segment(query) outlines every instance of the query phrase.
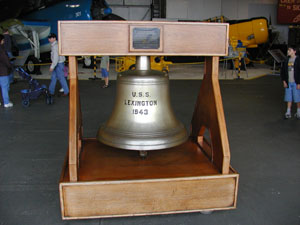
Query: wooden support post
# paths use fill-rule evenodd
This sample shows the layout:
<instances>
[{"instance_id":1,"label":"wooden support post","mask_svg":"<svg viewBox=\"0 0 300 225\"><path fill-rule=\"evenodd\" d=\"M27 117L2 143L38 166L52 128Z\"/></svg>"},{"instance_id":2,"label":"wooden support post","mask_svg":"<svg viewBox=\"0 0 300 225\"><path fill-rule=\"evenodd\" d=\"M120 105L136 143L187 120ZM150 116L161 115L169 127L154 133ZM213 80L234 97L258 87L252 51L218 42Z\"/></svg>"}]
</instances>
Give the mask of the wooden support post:
<instances>
[{"instance_id":1,"label":"wooden support post","mask_svg":"<svg viewBox=\"0 0 300 225\"><path fill-rule=\"evenodd\" d=\"M68 161L69 167L69 171L70 181L77 181L78 179L78 149L79 145L78 142L79 138L78 131L80 121L79 116L80 118L79 112L80 112L78 87L77 68L77 61L75 56L70 56L69 59L70 88L69 105L69 157Z\"/></svg>"},{"instance_id":2,"label":"wooden support post","mask_svg":"<svg viewBox=\"0 0 300 225\"><path fill-rule=\"evenodd\" d=\"M218 78L219 61L219 57L206 57L205 64L204 78L201 86L192 120L192 135L199 143L204 152L210 157L212 162L215 164L222 174L229 174L230 158L230 153L226 127L225 120L221 95ZM204 133L207 128L210 134L210 141L204 137Z\"/></svg>"}]
</instances>

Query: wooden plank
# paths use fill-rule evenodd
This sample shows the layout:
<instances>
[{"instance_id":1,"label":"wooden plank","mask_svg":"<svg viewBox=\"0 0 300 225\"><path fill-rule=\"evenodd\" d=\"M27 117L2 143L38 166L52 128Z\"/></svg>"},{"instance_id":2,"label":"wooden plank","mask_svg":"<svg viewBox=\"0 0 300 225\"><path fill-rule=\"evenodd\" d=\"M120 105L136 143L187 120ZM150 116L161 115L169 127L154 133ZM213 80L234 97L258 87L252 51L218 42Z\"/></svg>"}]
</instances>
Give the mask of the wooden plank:
<instances>
[{"instance_id":1,"label":"wooden plank","mask_svg":"<svg viewBox=\"0 0 300 225\"><path fill-rule=\"evenodd\" d=\"M191 136L196 137L195 139L198 140L198 136L202 136L205 128L209 129L211 136L212 156L212 160L214 164L218 167L221 173L225 174L229 173L230 159L230 151L225 120L223 107L221 95L218 78L218 67L219 57L206 57L205 69L203 81L199 93L193 116L192 121L192 132Z\"/></svg>"},{"instance_id":2,"label":"wooden plank","mask_svg":"<svg viewBox=\"0 0 300 225\"><path fill-rule=\"evenodd\" d=\"M215 153L213 159L213 161L222 166L221 170L223 174L229 173L230 161L230 151L228 138L226 125L223 106L220 87L219 84L219 57L212 57L212 80L213 84L212 86L214 94L215 110L217 115L216 119L215 124L212 124L211 129L211 133L213 141L212 142L212 148L218 150L220 151L214 151Z\"/></svg>"},{"instance_id":3,"label":"wooden plank","mask_svg":"<svg viewBox=\"0 0 300 225\"><path fill-rule=\"evenodd\" d=\"M60 55L149 55L205 55L214 56L218 55L223 56L227 55L228 43L228 24L222 23L164 22L142 21L144 22L132 21L58 21L59 31ZM133 26L149 28L158 28L162 31L161 38L161 42L158 50L148 49L133 51L131 45L132 33L131 31Z\"/></svg>"},{"instance_id":4,"label":"wooden plank","mask_svg":"<svg viewBox=\"0 0 300 225\"><path fill-rule=\"evenodd\" d=\"M118 149L104 145L94 138L92 139L84 139L83 144L84 151L82 153L80 157L80 168L78 176L78 182L89 181L124 180L145 179L170 178L175 177L186 177L206 175L218 175L219 171L203 153L199 148L196 143L190 140L183 144L169 149L149 151L146 159L141 158L138 151L133 151ZM67 175L63 181L69 181L69 177Z\"/></svg>"},{"instance_id":5,"label":"wooden plank","mask_svg":"<svg viewBox=\"0 0 300 225\"><path fill-rule=\"evenodd\" d=\"M198 136L198 140L197 140L202 150L207 156L210 160L213 160L213 151L211 145L211 143L203 136L202 135L200 131L201 136Z\"/></svg>"},{"instance_id":6,"label":"wooden plank","mask_svg":"<svg viewBox=\"0 0 300 225\"><path fill-rule=\"evenodd\" d=\"M168 53L172 53L172 55L203 55L208 56L227 55L227 50L228 46L226 42L227 42L227 31L228 27L224 24L216 23L218 24L208 23L196 23L180 24L174 23L176 24L170 24L164 27L164 39L165 37L164 46L164 52Z\"/></svg>"},{"instance_id":7,"label":"wooden plank","mask_svg":"<svg viewBox=\"0 0 300 225\"><path fill-rule=\"evenodd\" d=\"M233 173L237 175L236 180L235 192L234 190L235 194L235 198L234 196L235 200L234 206L236 209L237 201L238 189L239 179L239 175L235 169L233 169L230 165L230 169L229 173Z\"/></svg>"},{"instance_id":8,"label":"wooden plank","mask_svg":"<svg viewBox=\"0 0 300 225\"><path fill-rule=\"evenodd\" d=\"M78 89L77 66L77 62L76 57L70 55L69 60L70 87L69 106L69 161L68 159L69 167L69 176L71 181L77 181L78 169L78 98Z\"/></svg>"},{"instance_id":9,"label":"wooden plank","mask_svg":"<svg viewBox=\"0 0 300 225\"><path fill-rule=\"evenodd\" d=\"M60 185L63 197L62 207L64 210L62 219L93 218L142 215L147 215L173 213L192 212L206 210L233 209L236 205L236 188L238 175L234 175L204 176L200 177L182 178L147 180L124 181L89 182L61 183Z\"/></svg>"},{"instance_id":10,"label":"wooden plank","mask_svg":"<svg viewBox=\"0 0 300 225\"><path fill-rule=\"evenodd\" d=\"M77 163L79 167L79 157L81 153L82 147L83 130L82 121L82 116L81 105L79 92L78 85L78 78L77 81L77 85L76 102L78 115L77 116L77 125L78 123L77 130L77 156L78 161Z\"/></svg>"},{"instance_id":11,"label":"wooden plank","mask_svg":"<svg viewBox=\"0 0 300 225\"><path fill-rule=\"evenodd\" d=\"M123 24L119 22L114 23L110 22L94 21L59 21L58 26L60 27L59 40L59 44L61 45L60 52L61 55L104 55L108 53L111 55L120 55L128 53L129 38L128 31L128 27Z\"/></svg>"}]
</instances>

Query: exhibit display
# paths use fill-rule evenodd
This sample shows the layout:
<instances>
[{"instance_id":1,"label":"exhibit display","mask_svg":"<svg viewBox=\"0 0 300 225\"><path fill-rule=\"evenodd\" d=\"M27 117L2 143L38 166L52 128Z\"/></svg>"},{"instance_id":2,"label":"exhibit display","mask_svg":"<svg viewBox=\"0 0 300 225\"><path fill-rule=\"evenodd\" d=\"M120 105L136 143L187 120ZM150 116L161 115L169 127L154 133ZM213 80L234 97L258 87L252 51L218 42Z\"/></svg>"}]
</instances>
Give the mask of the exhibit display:
<instances>
[{"instance_id":1,"label":"exhibit display","mask_svg":"<svg viewBox=\"0 0 300 225\"><path fill-rule=\"evenodd\" d=\"M239 175L230 165L230 152L222 101L218 78L219 56L226 56L228 49L228 24L220 23L154 22L119 21L59 21L59 53L69 57L70 89L69 116L69 147L59 184L62 219L78 219L196 212L203 212L236 208ZM82 120L78 82L77 55L137 56L136 70L119 73L117 81L117 92L113 111L105 123L101 125L95 137L83 138ZM184 55L205 56L205 65L204 76L191 120L191 126L188 133L182 123L175 118L169 98L168 75L159 71L150 70L149 56L158 56L173 55ZM207 130L210 138L203 136Z\"/></svg>"}]
</instances>

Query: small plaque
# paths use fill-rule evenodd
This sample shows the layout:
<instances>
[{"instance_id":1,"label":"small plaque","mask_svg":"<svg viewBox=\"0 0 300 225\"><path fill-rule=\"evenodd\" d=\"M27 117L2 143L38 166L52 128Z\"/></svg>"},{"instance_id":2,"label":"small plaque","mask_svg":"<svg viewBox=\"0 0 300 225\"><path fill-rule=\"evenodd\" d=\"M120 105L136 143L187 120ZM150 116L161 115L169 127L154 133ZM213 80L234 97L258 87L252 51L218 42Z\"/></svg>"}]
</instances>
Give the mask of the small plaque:
<instances>
[{"instance_id":1,"label":"small plaque","mask_svg":"<svg viewBox=\"0 0 300 225\"><path fill-rule=\"evenodd\" d=\"M162 27L160 26L140 26L136 25L138 26L130 26L130 51L133 52L161 52L163 43L162 42Z\"/></svg>"},{"instance_id":2,"label":"small plaque","mask_svg":"<svg viewBox=\"0 0 300 225\"><path fill-rule=\"evenodd\" d=\"M160 29L158 28L149 28L135 27L137 28L133 28L132 34L133 40L132 38L133 44L133 48L136 49L159 49L160 47Z\"/></svg>"}]
</instances>

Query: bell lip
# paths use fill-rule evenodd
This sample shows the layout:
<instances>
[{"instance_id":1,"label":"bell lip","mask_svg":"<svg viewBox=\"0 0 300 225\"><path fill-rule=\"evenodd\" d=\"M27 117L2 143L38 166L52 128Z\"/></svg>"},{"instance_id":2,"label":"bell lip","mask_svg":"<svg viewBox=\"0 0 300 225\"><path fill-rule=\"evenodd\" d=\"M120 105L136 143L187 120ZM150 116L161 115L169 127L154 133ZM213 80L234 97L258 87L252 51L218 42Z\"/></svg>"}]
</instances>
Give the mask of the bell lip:
<instances>
[{"instance_id":1,"label":"bell lip","mask_svg":"<svg viewBox=\"0 0 300 225\"><path fill-rule=\"evenodd\" d=\"M159 132L155 137L152 132L151 135L143 135L145 136L140 135L123 132L112 132L112 130L108 131L106 137L103 136L106 136L101 134L103 133L106 125L100 126L97 136L97 140L102 143L112 147L128 150L134 150L139 151L144 150L148 151L155 150L160 150L169 148L177 146L187 141L189 137L188 133L185 127L181 123L176 130L173 129L172 132ZM166 142L157 143L157 144L153 143L153 139L162 140L166 140L170 137L173 137L177 135L177 139L172 139L172 141ZM117 134L119 140L127 140L127 142L119 142L114 138L109 137L115 137L113 133ZM128 143L130 141L134 142L137 140L136 136L139 136L138 144L132 144ZM139 144L142 142L144 144ZM163 133L164 135L160 135Z\"/></svg>"},{"instance_id":2,"label":"bell lip","mask_svg":"<svg viewBox=\"0 0 300 225\"><path fill-rule=\"evenodd\" d=\"M184 137L176 141L167 143L168 144L162 144L152 145L154 144L148 145L136 145L120 144L113 142L108 141L101 138L97 137L97 140L102 143L111 147L114 147L120 149L135 151L149 151L158 150L162 150L174 147L180 145L184 143L188 140L189 136L187 135Z\"/></svg>"}]
</instances>

